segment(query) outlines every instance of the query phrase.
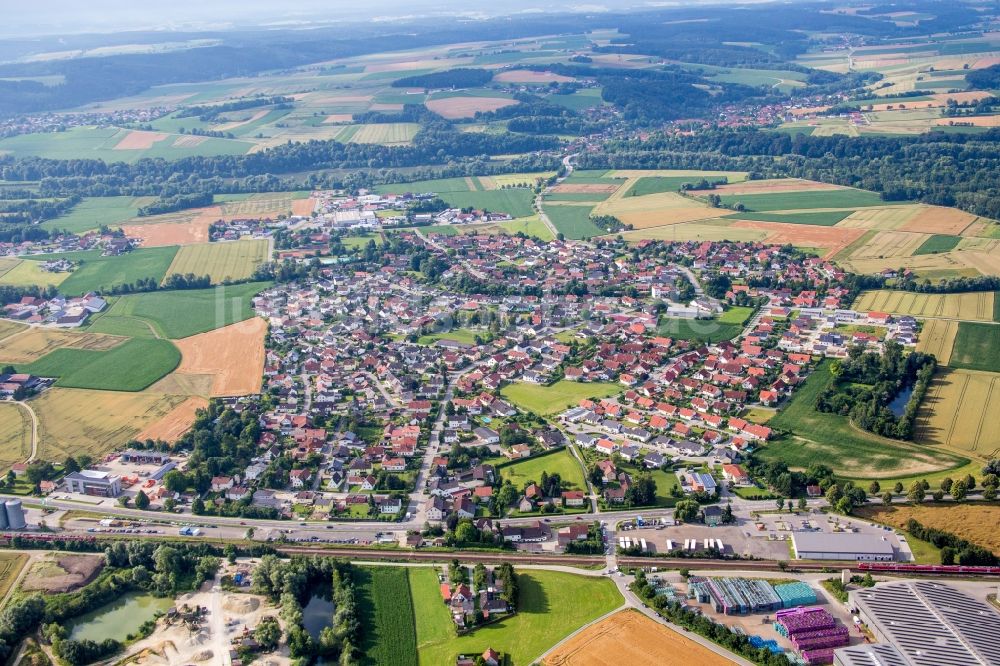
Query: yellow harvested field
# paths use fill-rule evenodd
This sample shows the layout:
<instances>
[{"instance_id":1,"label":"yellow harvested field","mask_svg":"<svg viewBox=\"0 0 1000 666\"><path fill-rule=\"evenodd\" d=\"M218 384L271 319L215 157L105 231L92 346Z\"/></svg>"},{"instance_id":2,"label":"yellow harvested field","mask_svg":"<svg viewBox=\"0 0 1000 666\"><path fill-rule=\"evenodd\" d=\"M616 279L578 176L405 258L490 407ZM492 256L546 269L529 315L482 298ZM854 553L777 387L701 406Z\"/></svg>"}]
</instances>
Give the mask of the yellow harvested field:
<instances>
[{"instance_id":1,"label":"yellow harvested field","mask_svg":"<svg viewBox=\"0 0 1000 666\"><path fill-rule=\"evenodd\" d=\"M923 318L937 318L989 322L993 322L994 292L975 292L944 294L923 294L914 292L887 290L864 291L854 303L854 310L905 314Z\"/></svg>"},{"instance_id":2,"label":"yellow harvested field","mask_svg":"<svg viewBox=\"0 0 1000 666\"><path fill-rule=\"evenodd\" d=\"M31 455L31 422L26 410L14 403L0 402L0 472L5 472L15 463L24 461Z\"/></svg>"},{"instance_id":3,"label":"yellow harvested field","mask_svg":"<svg viewBox=\"0 0 1000 666\"><path fill-rule=\"evenodd\" d=\"M1000 523L1000 504L958 504L950 503L946 505L911 505L897 504L890 507L873 506L863 508L860 515L866 518L905 530L909 520L914 519L923 525L952 533L990 550L995 554L1000 554L1000 530L995 529Z\"/></svg>"},{"instance_id":4,"label":"yellow harvested field","mask_svg":"<svg viewBox=\"0 0 1000 666\"><path fill-rule=\"evenodd\" d=\"M207 219L203 216L199 216L188 222L134 225L123 225L122 229L126 236L140 239L141 247L159 247L179 245L189 245L209 242L211 225L214 220Z\"/></svg>"},{"instance_id":5,"label":"yellow harvested field","mask_svg":"<svg viewBox=\"0 0 1000 666\"><path fill-rule=\"evenodd\" d=\"M193 396L188 398L159 420L149 425L136 435L135 439L142 441L149 439L154 440L160 440L172 443L190 429L194 422L197 410L206 408L209 404L207 399L199 396Z\"/></svg>"},{"instance_id":6,"label":"yellow harvested field","mask_svg":"<svg viewBox=\"0 0 1000 666\"><path fill-rule=\"evenodd\" d=\"M963 237L956 248L957 251L969 251L987 253L1000 253L1000 239L977 237Z\"/></svg>"},{"instance_id":7,"label":"yellow harvested field","mask_svg":"<svg viewBox=\"0 0 1000 666\"><path fill-rule=\"evenodd\" d=\"M534 186L538 179L545 180L555 175L555 172L541 172L537 173L517 173L489 176L479 176L478 178L484 189L489 190L500 189L504 187Z\"/></svg>"},{"instance_id":8,"label":"yellow harvested field","mask_svg":"<svg viewBox=\"0 0 1000 666\"><path fill-rule=\"evenodd\" d=\"M955 208L949 208L937 206L923 206L921 210L907 222L898 229L904 231L937 234L958 235L971 224L977 220L977 216L968 213Z\"/></svg>"},{"instance_id":9,"label":"yellow harvested field","mask_svg":"<svg viewBox=\"0 0 1000 666\"><path fill-rule=\"evenodd\" d=\"M0 279L8 272L20 264L22 260L15 257L9 257L5 256L0 258Z\"/></svg>"},{"instance_id":10,"label":"yellow harvested field","mask_svg":"<svg viewBox=\"0 0 1000 666\"><path fill-rule=\"evenodd\" d=\"M622 233L623 238L629 242L638 242L642 240L685 241L694 240L721 241L725 240L734 241L753 241L762 240L767 236L767 232L751 229L743 229L730 226L691 223L687 224L672 224Z\"/></svg>"},{"instance_id":11,"label":"yellow harvested field","mask_svg":"<svg viewBox=\"0 0 1000 666\"><path fill-rule=\"evenodd\" d=\"M251 277L257 266L267 261L268 241L261 239L255 239L182 246L175 256L167 272L167 276L174 274L202 276L209 275L213 284L229 280L238 280Z\"/></svg>"},{"instance_id":12,"label":"yellow harvested field","mask_svg":"<svg viewBox=\"0 0 1000 666\"><path fill-rule=\"evenodd\" d=\"M262 384L264 360L264 338L267 326L263 319L257 317L211 331L175 341L182 355L182 361L175 373L179 375L212 375L214 379L211 390L211 397L248 395L258 393Z\"/></svg>"},{"instance_id":13,"label":"yellow harvested field","mask_svg":"<svg viewBox=\"0 0 1000 666\"><path fill-rule=\"evenodd\" d=\"M747 176L747 172L718 171L679 170L638 169L617 169L607 172L606 177L615 179L651 177L674 177L711 178L720 179L725 176L730 184L745 181Z\"/></svg>"},{"instance_id":14,"label":"yellow harvested field","mask_svg":"<svg viewBox=\"0 0 1000 666\"><path fill-rule=\"evenodd\" d=\"M16 322L6 319L0 319L0 340L3 340L10 336L27 329L27 325Z\"/></svg>"},{"instance_id":15,"label":"yellow harvested field","mask_svg":"<svg viewBox=\"0 0 1000 666\"><path fill-rule=\"evenodd\" d=\"M865 208L856 211L834 226L840 227L871 229L889 231L897 229L915 216L921 209L917 206L904 206L900 207L876 208Z\"/></svg>"},{"instance_id":16,"label":"yellow harvested field","mask_svg":"<svg viewBox=\"0 0 1000 666\"><path fill-rule=\"evenodd\" d=\"M298 216L309 216L316 209L316 200L311 197L304 199L292 200L292 214Z\"/></svg>"},{"instance_id":17,"label":"yellow harvested field","mask_svg":"<svg viewBox=\"0 0 1000 666\"><path fill-rule=\"evenodd\" d=\"M154 394L207 397L211 395L214 382L214 376L210 374L180 374L175 370L147 388L146 392Z\"/></svg>"},{"instance_id":18,"label":"yellow harvested field","mask_svg":"<svg viewBox=\"0 0 1000 666\"><path fill-rule=\"evenodd\" d=\"M933 354L940 365L948 365L951 359L952 351L959 324L958 320L934 319L928 319L920 332L916 350L925 353Z\"/></svg>"},{"instance_id":19,"label":"yellow harvested field","mask_svg":"<svg viewBox=\"0 0 1000 666\"><path fill-rule=\"evenodd\" d=\"M519 103L515 100L504 98L482 97L448 97L446 98L429 100L424 103L427 108L447 119L471 118L478 112L489 112Z\"/></svg>"},{"instance_id":20,"label":"yellow harvested field","mask_svg":"<svg viewBox=\"0 0 1000 666\"><path fill-rule=\"evenodd\" d=\"M767 242L782 244L788 243L799 247L816 248L823 248L827 250L824 258L831 258L866 233L864 229L857 229L808 225L800 224L738 220L733 223L733 227L747 229L752 229L765 232Z\"/></svg>"},{"instance_id":21,"label":"yellow harvested field","mask_svg":"<svg viewBox=\"0 0 1000 666\"><path fill-rule=\"evenodd\" d=\"M34 285L45 286L49 285L58 286L71 275L72 271L52 272L42 269L42 262L38 261L23 260L0 275L0 285L23 286L30 286Z\"/></svg>"},{"instance_id":22,"label":"yellow harvested field","mask_svg":"<svg viewBox=\"0 0 1000 666\"><path fill-rule=\"evenodd\" d=\"M609 194L614 192L619 189L620 185L616 183L603 184L597 183L562 183L551 188L551 193L586 193Z\"/></svg>"},{"instance_id":23,"label":"yellow harvested field","mask_svg":"<svg viewBox=\"0 0 1000 666\"><path fill-rule=\"evenodd\" d=\"M410 144L420 127L417 123L384 123L382 124L371 124L363 125L354 132L350 139L349 143L395 145Z\"/></svg>"},{"instance_id":24,"label":"yellow harvested field","mask_svg":"<svg viewBox=\"0 0 1000 666\"><path fill-rule=\"evenodd\" d=\"M172 147L183 148L189 148L198 146L208 140L208 137L204 136L188 135L183 136L179 136L172 142Z\"/></svg>"},{"instance_id":25,"label":"yellow harvested field","mask_svg":"<svg viewBox=\"0 0 1000 666\"><path fill-rule=\"evenodd\" d=\"M141 131L130 131L114 146L113 150L147 150L153 147L154 144L167 138L169 134L157 132Z\"/></svg>"},{"instance_id":26,"label":"yellow harvested field","mask_svg":"<svg viewBox=\"0 0 1000 666\"><path fill-rule=\"evenodd\" d=\"M618 666L623 663L632 666L684 666L695 663L699 666L727 666L734 662L693 641L682 634L651 619L636 610L628 609L614 614L586 628L557 646L543 661L545 666Z\"/></svg>"},{"instance_id":27,"label":"yellow harvested field","mask_svg":"<svg viewBox=\"0 0 1000 666\"><path fill-rule=\"evenodd\" d=\"M911 256L930 236L929 234L910 233L899 231L881 231L851 254L849 260L860 259L867 259L897 257L902 258Z\"/></svg>"},{"instance_id":28,"label":"yellow harvested field","mask_svg":"<svg viewBox=\"0 0 1000 666\"><path fill-rule=\"evenodd\" d=\"M186 399L182 396L155 395L149 392L118 392L60 388L49 388L30 403L39 419L40 445L38 455L39 459L60 461L71 455L85 453L98 457L125 444L150 424L158 421Z\"/></svg>"},{"instance_id":29,"label":"yellow harvested field","mask_svg":"<svg viewBox=\"0 0 1000 666\"><path fill-rule=\"evenodd\" d=\"M943 118L936 120L935 124L948 126L951 125L965 126L994 127L1000 126L1000 115L993 115L989 116L963 116L960 118Z\"/></svg>"},{"instance_id":30,"label":"yellow harvested field","mask_svg":"<svg viewBox=\"0 0 1000 666\"><path fill-rule=\"evenodd\" d=\"M1000 428L996 428L996 415L1000 409L1000 374L958 369L942 369L932 382L918 412L916 424L916 441L944 446L982 458L990 458L1000 452Z\"/></svg>"},{"instance_id":31,"label":"yellow harvested field","mask_svg":"<svg viewBox=\"0 0 1000 666\"><path fill-rule=\"evenodd\" d=\"M95 333L89 333L59 329L36 327L30 327L5 338L0 346L0 363L8 364L24 364L32 362L59 348L69 348L96 351L105 351L113 348L124 342L127 338L120 336Z\"/></svg>"},{"instance_id":32,"label":"yellow harvested field","mask_svg":"<svg viewBox=\"0 0 1000 666\"><path fill-rule=\"evenodd\" d=\"M221 207L221 215L226 218L241 217L274 217L280 214L289 214L292 210L292 203L295 199L292 193L269 193L267 194L255 194L245 199L223 203Z\"/></svg>"},{"instance_id":33,"label":"yellow harvested field","mask_svg":"<svg viewBox=\"0 0 1000 666\"><path fill-rule=\"evenodd\" d=\"M345 113L341 114L331 114L326 117L323 122L324 124L347 123L351 122L353 119L353 114L348 114Z\"/></svg>"},{"instance_id":34,"label":"yellow harvested field","mask_svg":"<svg viewBox=\"0 0 1000 666\"><path fill-rule=\"evenodd\" d=\"M904 260L899 257L893 257L862 259L854 259L850 261L850 268L856 273L875 274L887 269L898 270L903 265L922 277L947 276L967 276L974 277L982 273L965 260L976 253L946 252L937 254L916 255L908 257Z\"/></svg>"},{"instance_id":35,"label":"yellow harvested field","mask_svg":"<svg viewBox=\"0 0 1000 666\"><path fill-rule=\"evenodd\" d=\"M560 75L550 72L539 72L528 70L508 70L494 75L494 80L498 82L534 84L546 84L554 82L559 83L576 81L573 77Z\"/></svg>"},{"instance_id":36,"label":"yellow harvested field","mask_svg":"<svg viewBox=\"0 0 1000 666\"><path fill-rule=\"evenodd\" d=\"M1000 254L975 251L961 251L951 253L952 256L957 257L962 264L968 267L972 268L985 275L1000 275Z\"/></svg>"},{"instance_id":37,"label":"yellow harvested field","mask_svg":"<svg viewBox=\"0 0 1000 666\"><path fill-rule=\"evenodd\" d=\"M626 224L632 224L635 230L719 217L720 210L710 207L700 202L673 192L658 193L637 197L621 197L616 195L629 189L627 185L619 189L612 197L596 206L593 211L593 215L614 215Z\"/></svg>"}]
</instances>

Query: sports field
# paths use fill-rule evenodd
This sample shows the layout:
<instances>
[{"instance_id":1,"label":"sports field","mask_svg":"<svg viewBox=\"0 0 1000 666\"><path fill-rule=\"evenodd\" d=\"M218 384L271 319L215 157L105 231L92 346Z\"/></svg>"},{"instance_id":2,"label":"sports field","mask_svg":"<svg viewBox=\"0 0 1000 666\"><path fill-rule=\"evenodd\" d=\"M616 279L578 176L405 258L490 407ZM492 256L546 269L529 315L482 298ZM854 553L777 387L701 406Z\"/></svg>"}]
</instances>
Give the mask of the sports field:
<instances>
[{"instance_id":1,"label":"sports field","mask_svg":"<svg viewBox=\"0 0 1000 666\"><path fill-rule=\"evenodd\" d=\"M123 445L149 424L159 420L184 400L183 396L157 395L147 392L98 391L55 387L32 399L30 403L40 420L39 429L40 438L39 459L61 461L69 455L88 454L98 456Z\"/></svg>"},{"instance_id":2,"label":"sports field","mask_svg":"<svg viewBox=\"0 0 1000 666\"><path fill-rule=\"evenodd\" d=\"M531 664L549 649L575 630L620 606L622 599L613 582L605 577L588 577L562 572L534 570L520 572L518 576L520 594L518 614L460 637L456 636L448 609L441 601L436 569L419 567L409 569L409 581L416 625L418 657L420 666L439 666L453 663L459 654L479 654L488 646L508 654L515 666Z\"/></svg>"},{"instance_id":3,"label":"sports field","mask_svg":"<svg viewBox=\"0 0 1000 666\"><path fill-rule=\"evenodd\" d=\"M994 321L995 292L971 292L951 294L923 294L914 292L886 290L864 291L855 302L853 308L859 311L872 311L911 315L917 317L957 319L968 321Z\"/></svg>"},{"instance_id":4,"label":"sports field","mask_svg":"<svg viewBox=\"0 0 1000 666\"><path fill-rule=\"evenodd\" d=\"M577 405L581 400L589 398L604 398L621 392L624 387L618 384L597 382L589 383L561 380L549 386L524 383L514 383L506 386L500 391L503 396L520 407L539 415L546 416L559 413L569 407Z\"/></svg>"},{"instance_id":5,"label":"sports field","mask_svg":"<svg viewBox=\"0 0 1000 666\"><path fill-rule=\"evenodd\" d=\"M920 332L916 349L921 352L933 354L940 365L949 365L955 340L960 322L954 320L934 319L928 319L924 323Z\"/></svg>"},{"instance_id":6,"label":"sports field","mask_svg":"<svg viewBox=\"0 0 1000 666\"><path fill-rule=\"evenodd\" d=\"M675 664L697 664L701 666L727 666L732 662L688 638L676 630L666 627L635 610L630 609L619 612L593 625L561 644L544 659L544 666L619 666L624 663L633 666L659 666Z\"/></svg>"},{"instance_id":7,"label":"sports field","mask_svg":"<svg viewBox=\"0 0 1000 666\"><path fill-rule=\"evenodd\" d=\"M996 415L1000 409L1000 374L960 369L941 369L933 381L918 414L916 440L945 446L981 458L988 458L1000 450L1000 430L996 426Z\"/></svg>"},{"instance_id":8,"label":"sports field","mask_svg":"<svg viewBox=\"0 0 1000 666\"><path fill-rule=\"evenodd\" d=\"M135 329L135 320L147 321L161 337L173 339L183 338L241 321L254 316L252 297L271 285L267 282L254 282L199 290L164 291L127 295L121 297L102 315L93 322L93 330L103 330L107 327L118 327L127 326L129 331ZM103 320L107 318L131 318L131 322L112 319L109 323Z\"/></svg>"},{"instance_id":9,"label":"sports field","mask_svg":"<svg viewBox=\"0 0 1000 666\"><path fill-rule=\"evenodd\" d=\"M255 239L182 246L177 252L167 271L167 275L175 274L200 276L209 275L214 285L226 281L241 280L251 277L258 266L267 261L268 241L263 239Z\"/></svg>"},{"instance_id":10,"label":"sports field","mask_svg":"<svg viewBox=\"0 0 1000 666\"><path fill-rule=\"evenodd\" d=\"M760 453L765 459L783 460L791 467L804 469L817 460L827 462L838 475L879 478L927 473L966 465L968 459L940 449L918 444L880 437L853 427L847 418L838 415L818 412L814 407L818 395L829 385L833 378L829 371L830 361L823 361L788 403L769 423L770 426L790 432L791 436L767 444Z\"/></svg>"},{"instance_id":11,"label":"sports field","mask_svg":"<svg viewBox=\"0 0 1000 666\"><path fill-rule=\"evenodd\" d=\"M119 391L141 391L175 369L182 359L180 353L170 341L146 338L132 338L108 351L92 351L66 348L58 349L29 364L17 366L19 371L43 377L57 377L56 387Z\"/></svg>"},{"instance_id":12,"label":"sports field","mask_svg":"<svg viewBox=\"0 0 1000 666\"><path fill-rule=\"evenodd\" d=\"M507 465L503 465L497 468L503 479L509 480L518 488L522 488L529 482L541 482L542 471L549 475L558 474L565 485L572 489L581 490L586 490L583 468L568 449L564 448L554 453L530 458Z\"/></svg>"},{"instance_id":13,"label":"sports field","mask_svg":"<svg viewBox=\"0 0 1000 666\"><path fill-rule=\"evenodd\" d=\"M952 354L951 363L952 367L993 372L1000 372L1000 325L962 321L959 325Z\"/></svg>"},{"instance_id":14,"label":"sports field","mask_svg":"<svg viewBox=\"0 0 1000 666\"><path fill-rule=\"evenodd\" d=\"M17 404L6 402L0 402L0 473L4 473L13 464L27 460L31 452L31 420L25 409Z\"/></svg>"}]
</instances>

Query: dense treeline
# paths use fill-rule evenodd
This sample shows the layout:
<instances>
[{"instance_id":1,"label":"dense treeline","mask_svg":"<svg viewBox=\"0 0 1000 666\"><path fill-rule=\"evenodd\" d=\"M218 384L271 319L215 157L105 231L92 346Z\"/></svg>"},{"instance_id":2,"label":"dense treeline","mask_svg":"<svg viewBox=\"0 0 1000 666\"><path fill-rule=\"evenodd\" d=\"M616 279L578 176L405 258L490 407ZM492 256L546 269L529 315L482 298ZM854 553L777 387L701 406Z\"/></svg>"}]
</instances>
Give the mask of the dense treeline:
<instances>
[{"instance_id":1,"label":"dense treeline","mask_svg":"<svg viewBox=\"0 0 1000 666\"><path fill-rule=\"evenodd\" d=\"M78 194L62 199L25 198L14 200L0 199L0 219L3 223L0 227L0 233L7 229L14 230L9 225L31 224L56 218L67 213L82 200Z\"/></svg>"},{"instance_id":2,"label":"dense treeline","mask_svg":"<svg viewBox=\"0 0 1000 666\"><path fill-rule=\"evenodd\" d=\"M50 299L54 297L58 294L58 290L54 286L43 287L35 285L31 286L22 286L0 285L0 306L5 305L19 301L26 296L36 297L46 299Z\"/></svg>"},{"instance_id":3,"label":"dense treeline","mask_svg":"<svg viewBox=\"0 0 1000 666\"><path fill-rule=\"evenodd\" d=\"M915 351L904 356L902 345L893 340L885 340L882 353L864 351L863 347L853 346L848 350L848 357L841 361L835 361L829 366L835 380L817 396L815 407L818 411L849 416L854 424L863 429L882 436L907 440L912 439L917 410L936 369L936 361L933 355ZM889 407L899 394L912 385L913 389L901 414L897 416Z\"/></svg>"},{"instance_id":4,"label":"dense treeline","mask_svg":"<svg viewBox=\"0 0 1000 666\"><path fill-rule=\"evenodd\" d=\"M196 117L205 122L213 120L223 113L273 105L289 105L295 101L293 97L279 96L271 97L256 97L228 102L221 104L192 106L183 108L174 114L175 118Z\"/></svg>"},{"instance_id":5,"label":"dense treeline","mask_svg":"<svg viewBox=\"0 0 1000 666\"><path fill-rule=\"evenodd\" d=\"M966 73L965 78L969 85L974 88L988 90L993 90L1000 89L1000 65L993 65L986 68L976 70L972 70Z\"/></svg>"},{"instance_id":6,"label":"dense treeline","mask_svg":"<svg viewBox=\"0 0 1000 666\"><path fill-rule=\"evenodd\" d=\"M167 197L162 197L156 201L146 206L140 207L138 210L138 216L148 216L173 212L190 208L209 206L214 202L214 195L210 192L202 192L204 193L184 194L179 194Z\"/></svg>"},{"instance_id":7,"label":"dense treeline","mask_svg":"<svg viewBox=\"0 0 1000 666\"><path fill-rule=\"evenodd\" d=\"M422 88L426 89L443 88L470 88L483 86L491 81L493 77L493 71L479 68L457 68L444 71L403 77L395 80L391 83L391 87L404 88Z\"/></svg>"},{"instance_id":8,"label":"dense treeline","mask_svg":"<svg viewBox=\"0 0 1000 666\"><path fill-rule=\"evenodd\" d=\"M658 135L647 140L618 140L606 144L604 153L584 154L577 160L580 168L689 168L751 171L752 177L800 177L880 192L886 201L916 200L930 204L958 207L981 216L1000 218L1000 128L974 135L933 133L909 137L815 137L747 129L709 131L687 136Z\"/></svg>"}]
</instances>

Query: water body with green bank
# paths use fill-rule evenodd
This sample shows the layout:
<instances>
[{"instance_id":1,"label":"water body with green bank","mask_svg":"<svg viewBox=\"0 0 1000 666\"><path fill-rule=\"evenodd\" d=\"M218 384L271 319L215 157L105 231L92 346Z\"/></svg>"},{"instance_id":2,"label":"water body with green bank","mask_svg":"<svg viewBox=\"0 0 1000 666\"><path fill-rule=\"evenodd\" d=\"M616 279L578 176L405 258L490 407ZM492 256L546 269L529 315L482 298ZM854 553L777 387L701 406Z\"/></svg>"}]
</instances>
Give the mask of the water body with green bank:
<instances>
[{"instance_id":1,"label":"water body with green bank","mask_svg":"<svg viewBox=\"0 0 1000 666\"><path fill-rule=\"evenodd\" d=\"M174 605L173 599L156 597L146 593L130 592L115 600L68 622L69 638L77 641L88 640L99 642L109 639L125 642L130 634L135 635L144 623L155 618L160 613L164 613Z\"/></svg>"}]
</instances>

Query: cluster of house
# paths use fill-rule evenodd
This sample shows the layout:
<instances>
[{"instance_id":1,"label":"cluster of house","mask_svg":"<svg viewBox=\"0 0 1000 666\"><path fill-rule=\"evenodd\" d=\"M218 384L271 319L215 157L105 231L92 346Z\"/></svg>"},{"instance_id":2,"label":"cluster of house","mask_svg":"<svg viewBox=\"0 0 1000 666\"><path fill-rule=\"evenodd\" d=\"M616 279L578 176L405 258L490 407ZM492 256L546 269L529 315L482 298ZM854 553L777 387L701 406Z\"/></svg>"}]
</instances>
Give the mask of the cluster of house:
<instances>
[{"instance_id":1,"label":"cluster of house","mask_svg":"<svg viewBox=\"0 0 1000 666\"><path fill-rule=\"evenodd\" d=\"M503 581L495 576L493 568L487 568L484 583L477 589L474 584L466 583L455 584L448 582L440 582L440 592L443 602L447 604L456 627L463 629L511 613L510 605L503 597L504 590ZM483 619L477 623L477 614Z\"/></svg>"},{"instance_id":2,"label":"cluster of house","mask_svg":"<svg viewBox=\"0 0 1000 666\"><path fill-rule=\"evenodd\" d=\"M107 305L105 300L92 291L82 296L69 298L59 295L49 299L31 296L23 296L19 301L3 306L3 317L28 324L46 325L63 328L75 328L83 325L90 315L103 311Z\"/></svg>"},{"instance_id":3,"label":"cluster of house","mask_svg":"<svg viewBox=\"0 0 1000 666\"><path fill-rule=\"evenodd\" d=\"M0 372L0 399L17 398L21 396L26 396L35 392L43 388L46 382L41 378L25 373L4 373Z\"/></svg>"},{"instance_id":4,"label":"cluster of house","mask_svg":"<svg viewBox=\"0 0 1000 666\"><path fill-rule=\"evenodd\" d=\"M0 123L0 138L25 134L63 132L70 128L82 126L93 127L113 127L117 128L148 123L172 112L174 108L157 106L150 107L101 111L66 113L46 113L20 114L5 118Z\"/></svg>"},{"instance_id":5,"label":"cluster of house","mask_svg":"<svg viewBox=\"0 0 1000 666\"><path fill-rule=\"evenodd\" d=\"M0 241L0 256L29 256L58 253L86 251L100 248L105 256L122 254L134 248L135 240L122 236L120 232L107 232L93 231L80 235L65 233L51 236L44 239L25 240L18 242ZM44 270L52 272L65 272L74 269L75 263L65 260L52 260L40 265Z\"/></svg>"}]
</instances>

